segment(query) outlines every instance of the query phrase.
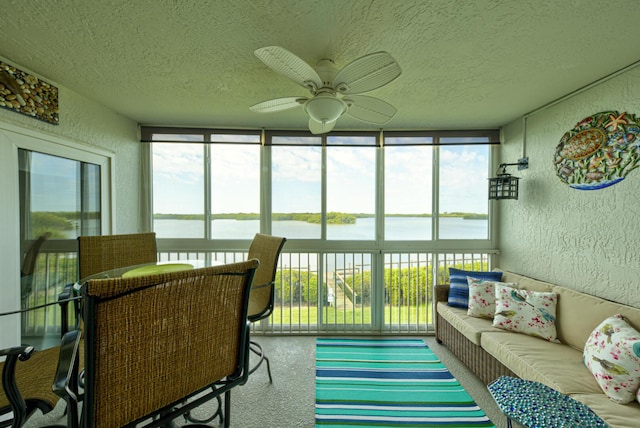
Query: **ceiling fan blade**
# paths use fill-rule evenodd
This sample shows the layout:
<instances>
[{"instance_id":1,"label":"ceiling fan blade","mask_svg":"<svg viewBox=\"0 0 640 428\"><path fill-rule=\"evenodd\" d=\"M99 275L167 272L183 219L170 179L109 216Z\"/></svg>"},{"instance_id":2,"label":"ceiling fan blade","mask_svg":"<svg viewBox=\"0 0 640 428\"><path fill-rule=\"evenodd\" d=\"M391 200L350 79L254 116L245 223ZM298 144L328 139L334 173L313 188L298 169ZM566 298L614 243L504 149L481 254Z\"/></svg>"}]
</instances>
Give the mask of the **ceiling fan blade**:
<instances>
[{"instance_id":1,"label":"ceiling fan blade","mask_svg":"<svg viewBox=\"0 0 640 428\"><path fill-rule=\"evenodd\" d=\"M312 134L316 135L330 132L334 127L337 121L323 122L319 122L310 117L309 122L309 129Z\"/></svg>"},{"instance_id":2,"label":"ceiling fan blade","mask_svg":"<svg viewBox=\"0 0 640 428\"><path fill-rule=\"evenodd\" d=\"M267 113L281 111L301 106L307 101L307 97L285 97L265 101L258 103L249 107L251 111L262 113Z\"/></svg>"},{"instance_id":3,"label":"ceiling fan blade","mask_svg":"<svg viewBox=\"0 0 640 428\"><path fill-rule=\"evenodd\" d=\"M368 96L358 95L354 95L343 99L349 107L346 113L358 120L374 124L385 124L396 114L397 110L394 106L380 99Z\"/></svg>"},{"instance_id":4,"label":"ceiling fan blade","mask_svg":"<svg viewBox=\"0 0 640 428\"><path fill-rule=\"evenodd\" d=\"M357 94L374 90L391 82L401 74L401 68L391 55L386 52L377 52L358 58L344 67L336 76L333 83L337 91L344 94Z\"/></svg>"},{"instance_id":5,"label":"ceiling fan blade","mask_svg":"<svg viewBox=\"0 0 640 428\"><path fill-rule=\"evenodd\" d=\"M257 49L253 52L262 62L276 72L292 80L302 86L306 88L314 90L322 86L322 80L316 71L307 63L299 57L283 48L276 46L270 46Z\"/></svg>"}]
</instances>

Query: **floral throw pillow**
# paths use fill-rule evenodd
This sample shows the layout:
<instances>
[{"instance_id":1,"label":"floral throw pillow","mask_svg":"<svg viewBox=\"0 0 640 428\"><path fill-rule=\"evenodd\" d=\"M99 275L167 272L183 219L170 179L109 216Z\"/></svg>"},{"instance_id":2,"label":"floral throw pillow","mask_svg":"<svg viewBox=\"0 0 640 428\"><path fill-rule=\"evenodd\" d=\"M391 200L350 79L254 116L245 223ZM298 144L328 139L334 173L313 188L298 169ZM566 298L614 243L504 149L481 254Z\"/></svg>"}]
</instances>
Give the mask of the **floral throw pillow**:
<instances>
[{"instance_id":1,"label":"floral throw pillow","mask_svg":"<svg viewBox=\"0 0 640 428\"><path fill-rule=\"evenodd\" d=\"M448 305L464 309L468 309L468 297L469 291L467 279L467 275L474 278L500 281L502 277L503 273L498 271L494 272L485 272L469 271L453 268L449 268L449 281L450 285L448 297Z\"/></svg>"},{"instance_id":2,"label":"floral throw pillow","mask_svg":"<svg viewBox=\"0 0 640 428\"><path fill-rule=\"evenodd\" d=\"M469 288L468 309L467 314L470 316L487 319L493 319L495 311L495 286L506 286L513 287L516 285L512 283L506 283L495 281L485 280L467 277L468 286Z\"/></svg>"},{"instance_id":3,"label":"floral throw pillow","mask_svg":"<svg viewBox=\"0 0 640 428\"><path fill-rule=\"evenodd\" d=\"M496 286L496 310L494 315L493 326L499 328L519 332L553 342L560 343L557 338L556 325L556 318L557 292L539 292L517 289L507 286Z\"/></svg>"},{"instance_id":4,"label":"floral throw pillow","mask_svg":"<svg viewBox=\"0 0 640 428\"><path fill-rule=\"evenodd\" d=\"M593 375L605 394L613 401L620 404L626 404L638 398L640 394L640 333L631 326L622 315L617 314L606 319L596 327L587 340L583 353L584 363Z\"/></svg>"}]
</instances>

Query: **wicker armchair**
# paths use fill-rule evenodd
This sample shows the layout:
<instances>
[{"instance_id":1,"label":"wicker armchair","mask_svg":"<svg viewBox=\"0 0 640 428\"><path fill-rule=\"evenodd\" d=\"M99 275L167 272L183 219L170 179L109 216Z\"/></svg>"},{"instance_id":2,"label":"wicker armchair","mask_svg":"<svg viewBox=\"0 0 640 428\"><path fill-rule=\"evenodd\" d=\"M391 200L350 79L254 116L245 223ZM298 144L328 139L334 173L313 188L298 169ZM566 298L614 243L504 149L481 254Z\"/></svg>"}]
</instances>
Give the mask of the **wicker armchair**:
<instances>
[{"instance_id":1,"label":"wicker armchair","mask_svg":"<svg viewBox=\"0 0 640 428\"><path fill-rule=\"evenodd\" d=\"M247 315L250 286L258 261L250 260L245 262L149 276L89 280L82 288L86 343L84 400L81 418L83 426L161 426L213 398L225 394L225 426L229 427L230 391L234 386L244 383L248 374L248 356L249 326Z\"/></svg>"},{"instance_id":2,"label":"wicker armchair","mask_svg":"<svg viewBox=\"0 0 640 428\"><path fill-rule=\"evenodd\" d=\"M258 259L260 263L253 280L251 291L249 306L248 318L252 323L257 322L270 316L273 310L275 291L275 279L279 257L281 251L286 241L286 238L273 236L257 233L254 238L250 246L248 253L248 259ZM269 361L259 343L252 340L250 343L250 350L258 356L258 362L250 369L250 373L255 372L263 362L266 362L269 379L272 383L272 378Z\"/></svg>"}]
</instances>

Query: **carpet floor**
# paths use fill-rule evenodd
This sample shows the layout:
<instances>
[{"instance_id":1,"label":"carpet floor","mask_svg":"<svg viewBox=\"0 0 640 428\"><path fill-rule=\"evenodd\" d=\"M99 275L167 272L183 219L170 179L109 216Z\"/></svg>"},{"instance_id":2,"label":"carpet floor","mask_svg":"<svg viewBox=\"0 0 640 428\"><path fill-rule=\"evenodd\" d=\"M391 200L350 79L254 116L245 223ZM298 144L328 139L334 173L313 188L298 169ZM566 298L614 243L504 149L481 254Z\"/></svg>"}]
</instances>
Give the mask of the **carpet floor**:
<instances>
[{"instance_id":1,"label":"carpet floor","mask_svg":"<svg viewBox=\"0 0 640 428\"><path fill-rule=\"evenodd\" d=\"M254 336L254 339L261 343L271 361L271 366L274 382L269 384L266 368L262 367L250 377L246 385L233 389L231 395L231 428L311 428L315 426L315 354L316 336ZM485 384L469 371L445 346L437 344L432 336L421 337L466 390L494 424L499 428L505 428L507 424L506 419L490 396ZM64 423L64 406L60 403L55 409L46 415L36 414L27 421L26 427L37 428L57 423ZM212 413L212 405L196 409L196 415L202 418ZM181 420L177 420L175 425L180 426L185 422ZM219 426L217 420L211 426Z\"/></svg>"}]
</instances>

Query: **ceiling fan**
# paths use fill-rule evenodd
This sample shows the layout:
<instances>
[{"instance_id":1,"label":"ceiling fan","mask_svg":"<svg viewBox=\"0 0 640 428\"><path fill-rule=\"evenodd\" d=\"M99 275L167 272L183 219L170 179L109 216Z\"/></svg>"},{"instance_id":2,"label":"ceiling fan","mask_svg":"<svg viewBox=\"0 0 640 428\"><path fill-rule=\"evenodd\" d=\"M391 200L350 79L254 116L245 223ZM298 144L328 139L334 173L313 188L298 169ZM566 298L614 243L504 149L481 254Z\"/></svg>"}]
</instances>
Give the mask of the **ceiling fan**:
<instances>
[{"instance_id":1,"label":"ceiling fan","mask_svg":"<svg viewBox=\"0 0 640 428\"><path fill-rule=\"evenodd\" d=\"M339 70L332 59L321 59L314 68L294 54L281 47L271 46L257 49L254 53L262 62L276 72L292 80L310 91L312 97L294 96L267 100L251 106L250 110L262 113L276 112L302 106L309 117L309 130L314 134L323 134L331 131L340 117L345 113L358 120L379 125L387 123L396 113L396 108L383 100L369 96L357 95L382 87L397 78L401 73L400 67L390 54L381 51L360 57Z\"/></svg>"}]
</instances>

